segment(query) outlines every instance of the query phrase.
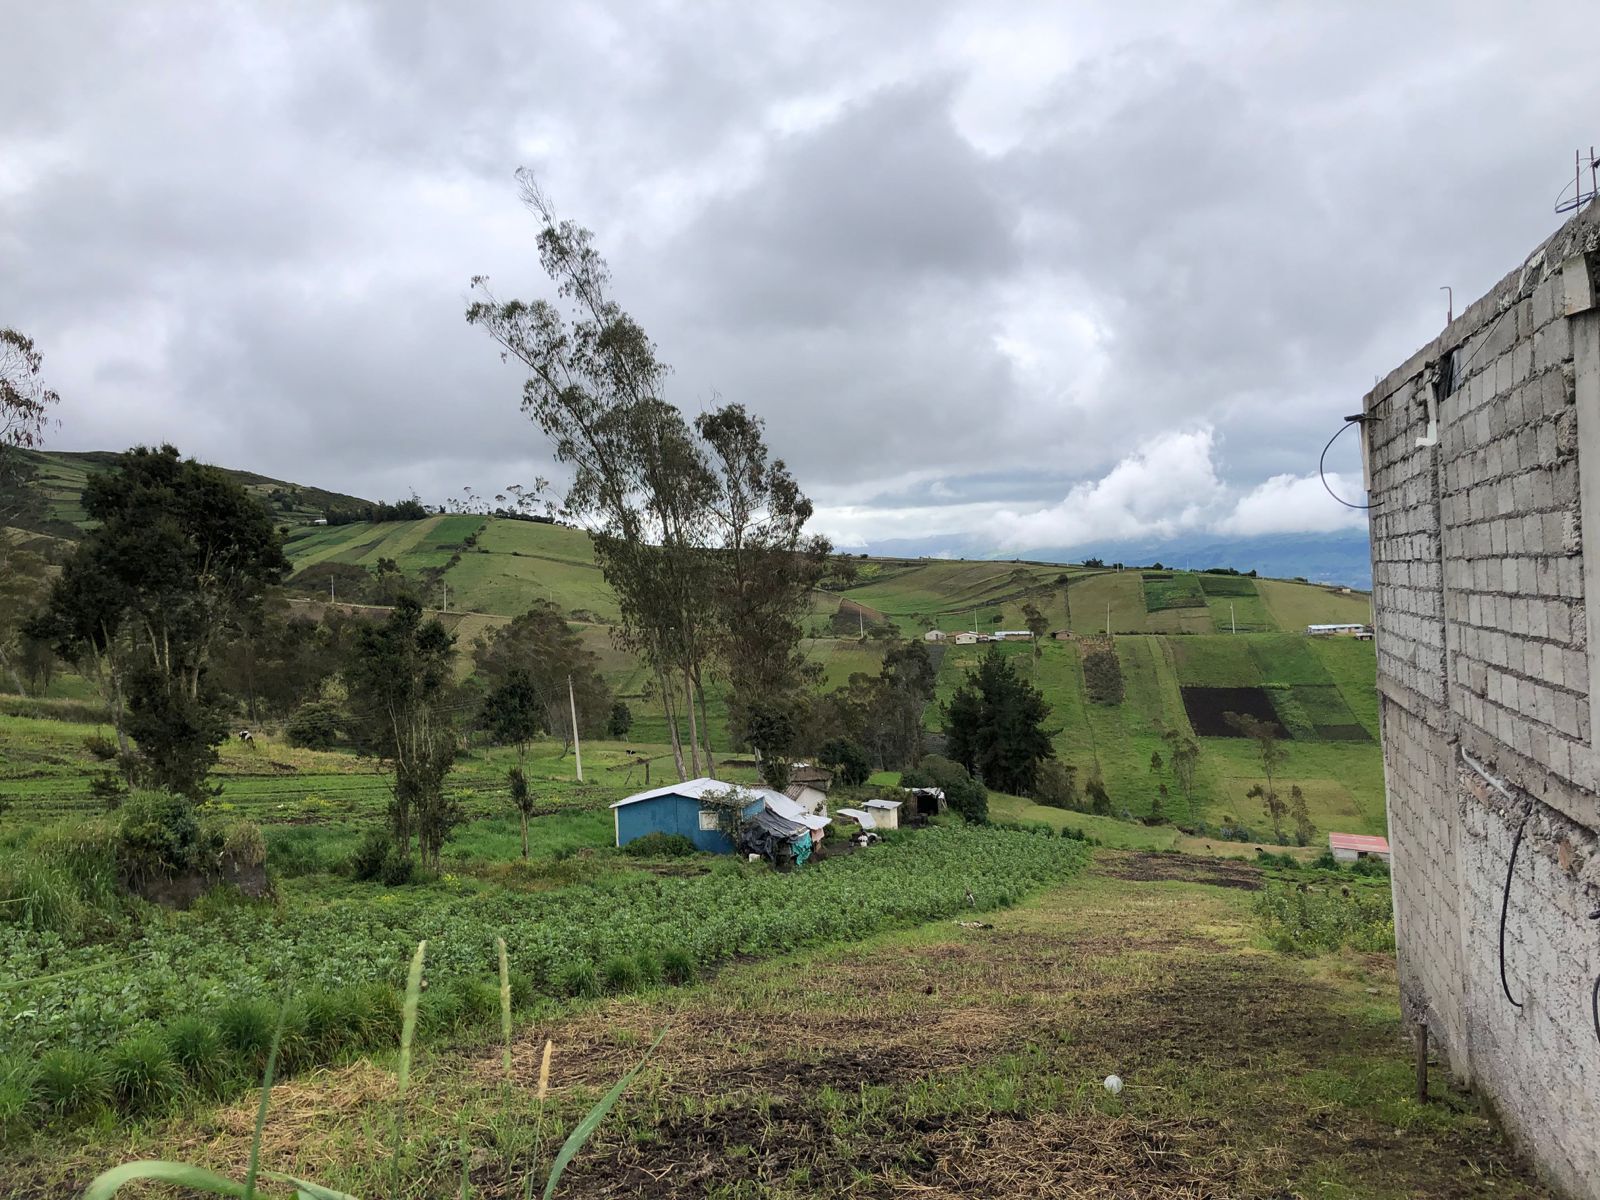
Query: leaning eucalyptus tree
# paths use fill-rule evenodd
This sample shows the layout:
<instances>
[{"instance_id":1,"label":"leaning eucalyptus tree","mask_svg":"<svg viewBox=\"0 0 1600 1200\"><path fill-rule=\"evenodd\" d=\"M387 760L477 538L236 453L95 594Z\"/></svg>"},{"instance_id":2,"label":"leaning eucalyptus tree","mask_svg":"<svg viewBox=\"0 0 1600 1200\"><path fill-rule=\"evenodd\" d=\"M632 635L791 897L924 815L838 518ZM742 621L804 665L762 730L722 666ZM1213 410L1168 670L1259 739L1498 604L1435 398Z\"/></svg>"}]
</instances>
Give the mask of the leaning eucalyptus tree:
<instances>
[{"instance_id":1,"label":"leaning eucalyptus tree","mask_svg":"<svg viewBox=\"0 0 1600 1200\"><path fill-rule=\"evenodd\" d=\"M482 328L528 371L521 406L552 441L557 459L573 473L562 507L591 531L599 565L620 602L623 643L644 654L664 701L679 775L699 771L698 688L710 642L710 614L701 584L705 502L712 486L703 454L679 412L660 396L667 369L643 330L610 295L611 275L588 230L559 217L531 173L518 174L525 206L542 222L537 241L541 265L556 287L560 302L500 300L481 276L472 281L478 297L467 309L467 322ZM685 764L678 720L680 698L690 725L689 765Z\"/></svg>"}]
</instances>

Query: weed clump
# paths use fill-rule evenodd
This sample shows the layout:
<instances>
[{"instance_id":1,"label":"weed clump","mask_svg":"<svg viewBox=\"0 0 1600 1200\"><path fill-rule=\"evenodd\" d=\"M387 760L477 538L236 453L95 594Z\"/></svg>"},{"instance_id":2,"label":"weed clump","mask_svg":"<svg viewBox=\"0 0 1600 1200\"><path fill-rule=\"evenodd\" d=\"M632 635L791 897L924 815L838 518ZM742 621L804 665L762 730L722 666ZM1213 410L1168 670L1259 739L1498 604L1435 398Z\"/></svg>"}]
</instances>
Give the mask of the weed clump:
<instances>
[{"instance_id":1,"label":"weed clump","mask_svg":"<svg viewBox=\"0 0 1600 1200\"><path fill-rule=\"evenodd\" d=\"M680 948L672 948L663 953L661 957L662 976L667 982L677 985L691 984L698 978L698 967L692 955Z\"/></svg>"},{"instance_id":2,"label":"weed clump","mask_svg":"<svg viewBox=\"0 0 1600 1200\"><path fill-rule=\"evenodd\" d=\"M59 1116L73 1116L103 1108L111 1097L111 1084L105 1065L99 1056L81 1050L65 1048L48 1052L40 1061L35 1087L38 1096L51 1112Z\"/></svg>"},{"instance_id":3,"label":"weed clump","mask_svg":"<svg viewBox=\"0 0 1600 1200\"><path fill-rule=\"evenodd\" d=\"M594 998L600 995L600 983L593 964L586 961L581 961L569 965L557 972L554 980L555 988L562 995L575 998Z\"/></svg>"},{"instance_id":4,"label":"weed clump","mask_svg":"<svg viewBox=\"0 0 1600 1200\"><path fill-rule=\"evenodd\" d=\"M181 1082L180 1073L167 1042L157 1035L146 1033L128 1037L113 1048L108 1055L107 1066L112 1093L119 1107L128 1112L141 1112L159 1107L177 1093Z\"/></svg>"},{"instance_id":5,"label":"weed clump","mask_svg":"<svg viewBox=\"0 0 1600 1200\"><path fill-rule=\"evenodd\" d=\"M604 991L610 993L623 993L638 990L642 981L638 966L634 959L625 955L614 955L605 960L600 969L600 982Z\"/></svg>"},{"instance_id":6,"label":"weed clump","mask_svg":"<svg viewBox=\"0 0 1600 1200\"><path fill-rule=\"evenodd\" d=\"M250 1073L259 1073L264 1068L276 1028L277 1012L270 1003L251 997L239 997L225 1003L217 1010L216 1021L224 1048Z\"/></svg>"},{"instance_id":7,"label":"weed clump","mask_svg":"<svg viewBox=\"0 0 1600 1200\"><path fill-rule=\"evenodd\" d=\"M197 1013L177 1017L166 1029L166 1041L173 1063L191 1083L206 1089L215 1089L227 1075L226 1054L221 1034L213 1021Z\"/></svg>"}]
</instances>

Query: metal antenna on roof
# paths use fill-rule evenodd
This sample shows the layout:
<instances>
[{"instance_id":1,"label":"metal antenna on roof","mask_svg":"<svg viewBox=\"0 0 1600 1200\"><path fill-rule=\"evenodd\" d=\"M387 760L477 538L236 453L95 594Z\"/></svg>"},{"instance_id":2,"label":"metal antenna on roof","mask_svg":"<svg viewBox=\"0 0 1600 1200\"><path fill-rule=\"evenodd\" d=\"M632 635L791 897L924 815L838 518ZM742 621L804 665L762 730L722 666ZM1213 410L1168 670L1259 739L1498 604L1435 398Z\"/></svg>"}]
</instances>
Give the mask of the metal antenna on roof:
<instances>
[{"instance_id":1,"label":"metal antenna on roof","mask_svg":"<svg viewBox=\"0 0 1600 1200\"><path fill-rule=\"evenodd\" d=\"M1575 150L1574 180L1570 187L1564 188L1556 199L1555 212L1559 214L1579 210L1600 195L1600 160L1596 156L1595 148L1592 144L1585 164L1581 150ZM1582 186L1582 172L1585 166L1589 169L1591 179L1590 188L1586 192Z\"/></svg>"}]
</instances>

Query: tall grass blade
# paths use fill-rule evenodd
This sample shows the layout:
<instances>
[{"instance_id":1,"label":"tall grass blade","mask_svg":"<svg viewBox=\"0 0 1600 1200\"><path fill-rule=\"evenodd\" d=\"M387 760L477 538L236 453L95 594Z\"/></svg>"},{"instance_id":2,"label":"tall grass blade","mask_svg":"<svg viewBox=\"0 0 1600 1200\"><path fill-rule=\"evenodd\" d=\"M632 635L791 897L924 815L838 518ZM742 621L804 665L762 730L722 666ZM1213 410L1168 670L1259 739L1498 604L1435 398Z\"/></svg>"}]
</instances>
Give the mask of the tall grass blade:
<instances>
[{"instance_id":1,"label":"tall grass blade","mask_svg":"<svg viewBox=\"0 0 1600 1200\"><path fill-rule=\"evenodd\" d=\"M532 1200L533 1183L542 1155L542 1143L545 1102L548 1094L550 1071L553 1048L553 1039L547 1039L542 1056L538 1079L537 1092L538 1112L534 1150L531 1164L524 1181L524 1200Z\"/></svg>"},{"instance_id":2,"label":"tall grass blade","mask_svg":"<svg viewBox=\"0 0 1600 1200\"><path fill-rule=\"evenodd\" d=\"M555 1159L543 1194L544 1200L551 1200L563 1172L591 1135L615 1105L666 1035L664 1029L637 1065L614 1086L589 1112L568 1137Z\"/></svg>"},{"instance_id":3,"label":"tall grass blade","mask_svg":"<svg viewBox=\"0 0 1600 1200\"><path fill-rule=\"evenodd\" d=\"M279 1013L265 1066L261 1095L253 1133L248 1168L243 1193L245 1200L252 1200L255 1194L255 1183L259 1170L260 1151L270 1099L270 1095L289 1004L289 995L286 989Z\"/></svg>"},{"instance_id":4,"label":"tall grass blade","mask_svg":"<svg viewBox=\"0 0 1600 1200\"><path fill-rule=\"evenodd\" d=\"M470 1172L470 1154L466 1130L465 1115L464 1110L458 1113L458 1148L461 1161L461 1174L459 1187L458 1200L468 1200L471 1193Z\"/></svg>"},{"instance_id":5,"label":"tall grass blade","mask_svg":"<svg viewBox=\"0 0 1600 1200\"><path fill-rule=\"evenodd\" d=\"M103 1172L92 1181L84 1193L84 1200L107 1200L126 1184L138 1180L150 1180L174 1184L194 1191L224 1196L241 1197L245 1195L244 1186L206 1169L188 1164L159 1160L139 1160L122 1164Z\"/></svg>"},{"instance_id":6,"label":"tall grass blade","mask_svg":"<svg viewBox=\"0 0 1600 1200\"><path fill-rule=\"evenodd\" d=\"M418 944L409 969L404 1000L397 1088L397 1094L403 1096L408 1086L412 1056L412 1047L416 1026L426 945L426 939Z\"/></svg>"},{"instance_id":7,"label":"tall grass blade","mask_svg":"<svg viewBox=\"0 0 1600 1200\"><path fill-rule=\"evenodd\" d=\"M412 1056L412 1047L416 1026L426 948L426 939L419 942L409 969L404 1000L400 1048L397 1076L396 1105L394 1123L394 1144L391 1169L393 1194L398 1196L404 1128L405 1096L408 1087Z\"/></svg>"},{"instance_id":8,"label":"tall grass blade","mask_svg":"<svg viewBox=\"0 0 1600 1200\"><path fill-rule=\"evenodd\" d=\"M507 1083L512 1077L512 1011L510 982L507 949L503 937L496 937L500 977L501 1023L504 1043L503 1068Z\"/></svg>"}]
</instances>

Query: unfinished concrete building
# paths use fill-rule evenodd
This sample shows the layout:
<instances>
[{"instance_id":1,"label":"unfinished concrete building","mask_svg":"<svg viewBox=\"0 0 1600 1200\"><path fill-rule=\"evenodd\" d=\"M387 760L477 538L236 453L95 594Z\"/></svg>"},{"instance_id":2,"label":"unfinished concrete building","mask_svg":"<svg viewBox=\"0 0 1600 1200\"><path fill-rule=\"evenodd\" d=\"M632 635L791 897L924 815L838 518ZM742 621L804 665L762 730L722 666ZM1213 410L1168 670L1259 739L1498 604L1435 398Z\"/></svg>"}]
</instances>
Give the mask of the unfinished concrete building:
<instances>
[{"instance_id":1,"label":"unfinished concrete building","mask_svg":"<svg viewBox=\"0 0 1600 1200\"><path fill-rule=\"evenodd\" d=\"M1600 204L1592 203L1366 396L1361 424L1370 501L1377 651L1402 1000L1409 1018L1425 1024L1444 1061L1488 1102L1513 1138L1560 1191L1600 1197L1600 855L1597 851L1600 718L1589 693L1600 642Z\"/></svg>"}]
</instances>

